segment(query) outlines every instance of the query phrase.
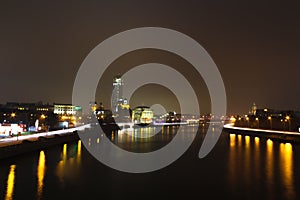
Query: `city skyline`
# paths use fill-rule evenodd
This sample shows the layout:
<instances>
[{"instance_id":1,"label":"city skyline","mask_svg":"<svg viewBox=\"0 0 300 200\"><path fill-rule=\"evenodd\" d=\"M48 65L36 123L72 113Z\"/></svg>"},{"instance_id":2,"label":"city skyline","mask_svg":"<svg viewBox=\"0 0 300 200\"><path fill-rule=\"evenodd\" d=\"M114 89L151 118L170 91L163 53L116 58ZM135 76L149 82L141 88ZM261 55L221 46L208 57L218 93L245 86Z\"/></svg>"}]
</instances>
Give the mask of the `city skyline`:
<instances>
[{"instance_id":1,"label":"city skyline","mask_svg":"<svg viewBox=\"0 0 300 200\"><path fill-rule=\"evenodd\" d=\"M0 8L0 92L0 175L1 179L0 198L12 200L25 199L141 199L258 199L300 199L300 94L299 89L300 15L298 1L201 1L197 0L183 1L170 0L158 1L109 1L105 0L43 1L27 1L2 1Z\"/></svg>"},{"instance_id":2,"label":"city skyline","mask_svg":"<svg viewBox=\"0 0 300 200\"><path fill-rule=\"evenodd\" d=\"M1 55L0 64L3 76L0 80L2 87L2 94L0 98L0 103L11 101L22 102L71 102L72 88L77 71L87 54L98 44L110 36L132 28L148 26L164 27L176 30L188 35L200 43L209 53L218 67L223 78L227 94L228 106L228 114L248 112L249 106L254 102L263 107L269 107L277 109L289 109L296 110L300 108L299 102L300 96L296 88L299 69L298 65L299 37L300 30L298 24L297 6L273 3L253 2L245 6L240 2L228 2L224 3L192 1L188 3L171 2L137 3L131 6L125 2L114 3L102 1L100 2L76 2L70 7L65 3L50 2L48 6L40 4L25 4L19 7L10 2L4 3L0 16L2 26L0 51ZM177 56L160 51L147 50L128 53L115 61L110 67L99 86L103 88L98 96L109 94L113 90L110 82L115 74L122 74L134 66L149 62L160 62L178 69L185 69L190 67L185 61ZM209 112L209 97L201 77L195 77L190 69L185 72L181 71L192 83L195 87L203 112ZM127 99L132 102L142 102L145 97L145 92L140 91L140 95L136 95L134 100ZM151 99L156 90L163 90L153 86L147 97ZM109 9L114 9L114 16L110 15ZM77 14L82 10L83 16Z\"/></svg>"}]
</instances>

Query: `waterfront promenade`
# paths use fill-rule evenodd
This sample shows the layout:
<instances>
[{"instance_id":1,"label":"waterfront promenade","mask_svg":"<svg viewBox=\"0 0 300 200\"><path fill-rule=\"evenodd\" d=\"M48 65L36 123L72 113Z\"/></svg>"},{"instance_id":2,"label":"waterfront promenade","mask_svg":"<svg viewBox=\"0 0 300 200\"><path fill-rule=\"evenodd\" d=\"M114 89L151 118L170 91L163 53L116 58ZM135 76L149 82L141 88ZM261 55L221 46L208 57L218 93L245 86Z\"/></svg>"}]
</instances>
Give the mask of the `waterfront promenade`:
<instances>
[{"instance_id":1,"label":"waterfront promenade","mask_svg":"<svg viewBox=\"0 0 300 200\"><path fill-rule=\"evenodd\" d=\"M250 128L233 126L235 125L232 123L230 123L223 126L224 130L225 131L231 133L235 133L243 135L248 135L266 138L277 140L285 142L300 143L300 134L299 132L283 131L274 130L264 129Z\"/></svg>"},{"instance_id":2,"label":"waterfront promenade","mask_svg":"<svg viewBox=\"0 0 300 200\"><path fill-rule=\"evenodd\" d=\"M90 128L90 125L88 124L86 125L84 125L73 128L59 130L46 132L37 133L26 135L17 136L4 138L0 139L0 148L18 144L20 144L24 141L26 140L31 141L36 141L41 137L47 138L51 138L57 135L63 136L64 135L70 134L70 133L86 129L86 128Z\"/></svg>"}]
</instances>

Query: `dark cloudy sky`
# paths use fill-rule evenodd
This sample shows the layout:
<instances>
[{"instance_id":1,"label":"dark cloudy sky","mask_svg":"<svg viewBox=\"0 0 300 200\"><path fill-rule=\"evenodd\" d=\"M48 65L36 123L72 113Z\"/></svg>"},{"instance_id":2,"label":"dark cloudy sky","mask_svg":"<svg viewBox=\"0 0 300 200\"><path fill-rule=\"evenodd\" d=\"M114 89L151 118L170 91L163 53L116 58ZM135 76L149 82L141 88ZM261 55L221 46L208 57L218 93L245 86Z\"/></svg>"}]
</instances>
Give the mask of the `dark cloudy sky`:
<instances>
[{"instance_id":1,"label":"dark cloudy sky","mask_svg":"<svg viewBox=\"0 0 300 200\"><path fill-rule=\"evenodd\" d=\"M186 34L198 41L209 53L217 65L223 78L226 89L228 102L228 114L239 113L247 113L251 104L255 102L262 107L271 107L279 109L300 109L300 94L299 83L300 69L299 65L300 49L300 21L299 6L289 1L276 2L248 1L175 1L171 0L157 1L103 1L99 0L89 1L11 1L1 2L0 11L0 60L1 74L0 81L1 89L0 104L8 101L27 102L35 102L40 101L52 103L54 102L71 103L72 89L74 80L78 69L84 59L93 48L107 38L122 31L133 28L149 26L170 28ZM157 51L148 52L134 52L117 60L111 67L99 90L99 98L103 98L112 86L107 81L115 74L124 72L135 65L155 61L162 63L178 65L184 62L173 55ZM192 71L184 71L186 77L190 76L205 111L209 110L207 95L202 80L199 80L199 89ZM134 105L148 101L140 99L148 92L142 92L143 87L131 101ZM155 93L155 89L145 87L152 97ZM104 103L110 102L103 99Z\"/></svg>"}]
</instances>

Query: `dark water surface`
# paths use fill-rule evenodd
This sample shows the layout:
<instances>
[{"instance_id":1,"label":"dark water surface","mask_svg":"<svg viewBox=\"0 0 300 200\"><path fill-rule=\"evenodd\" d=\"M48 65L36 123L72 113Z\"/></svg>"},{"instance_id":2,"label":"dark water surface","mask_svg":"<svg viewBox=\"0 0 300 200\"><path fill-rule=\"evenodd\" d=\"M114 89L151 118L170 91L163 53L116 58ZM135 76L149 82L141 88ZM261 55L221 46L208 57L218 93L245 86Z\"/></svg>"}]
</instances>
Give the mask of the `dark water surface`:
<instances>
[{"instance_id":1,"label":"dark water surface","mask_svg":"<svg viewBox=\"0 0 300 200\"><path fill-rule=\"evenodd\" d=\"M198 159L198 153L206 130L200 127L194 142L184 155L171 165L158 171L142 174L133 174L116 171L102 164L90 155L81 141L76 141L44 149L34 152L6 159L0 161L0 199L125 199L207 199L300 199L300 145L281 143L256 137L236 135L223 132L216 146L208 156L202 159ZM111 139L114 143L127 150L138 152L148 152L160 148L169 142L177 132L171 127L151 138L139 139L126 134L114 134ZM190 132L197 127L185 126L185 133L188 137ZM102 138L93 138L88 142L92 145L96 145ZM152 130L148 129L135 130L135 134L141 134Z\"/></svg>"}]
</instances>

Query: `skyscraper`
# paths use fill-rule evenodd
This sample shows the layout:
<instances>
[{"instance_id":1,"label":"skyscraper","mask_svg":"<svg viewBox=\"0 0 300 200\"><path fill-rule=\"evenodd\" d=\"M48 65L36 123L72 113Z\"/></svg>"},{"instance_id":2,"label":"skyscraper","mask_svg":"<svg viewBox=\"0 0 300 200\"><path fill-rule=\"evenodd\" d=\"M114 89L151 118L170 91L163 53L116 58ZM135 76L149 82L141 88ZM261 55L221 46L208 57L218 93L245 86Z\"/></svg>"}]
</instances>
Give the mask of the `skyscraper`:
<instances>
[{"instance_id":1,"label":"skyscraper","mask_svg":"<svg viewBox=\"0 0 300 200\"><path fill-rule=\"evenodd\" d=\"M112 108L113 112L118 112L118 105L123 103L123 82L120 75L119 75L115 77L114 76L113 83L113 89L111 101Z\"/></svg>"}]
</instances>

